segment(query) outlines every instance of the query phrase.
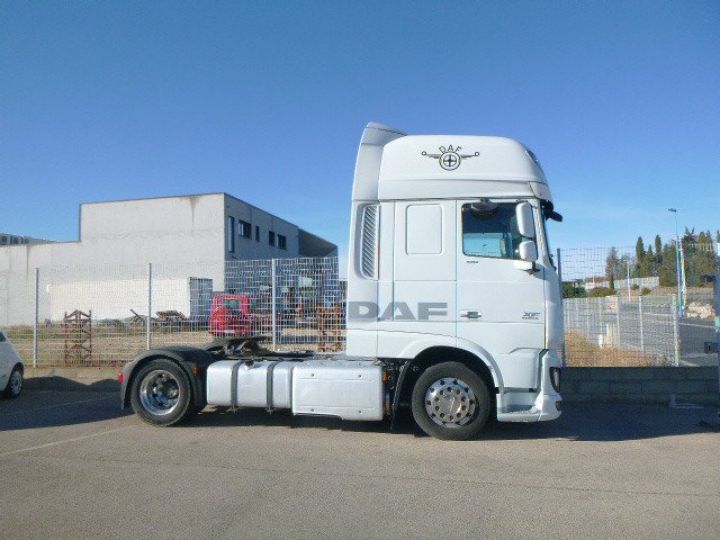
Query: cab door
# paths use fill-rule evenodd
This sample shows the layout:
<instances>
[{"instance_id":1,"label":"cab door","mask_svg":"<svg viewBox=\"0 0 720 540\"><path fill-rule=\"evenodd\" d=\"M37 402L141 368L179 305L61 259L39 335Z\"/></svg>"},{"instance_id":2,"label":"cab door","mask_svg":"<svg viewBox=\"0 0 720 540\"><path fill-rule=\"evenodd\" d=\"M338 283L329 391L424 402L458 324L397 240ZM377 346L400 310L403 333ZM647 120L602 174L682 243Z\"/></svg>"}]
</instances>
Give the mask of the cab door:
<instances>
[{"instance_id":1,"label":"cab door","mask_svg":"<svg viewBox=\"0 0 720 540\"><path fill-rule=\"evenodd\" d=\"M544 346L544 327L546 312L544 298L544 270L542 264L520 261L519 246L524 237L519 234L515 210L518 200L490 200L474 201L457 201L457 341L467 340L487 351L499 368L505 389L529 390L538 387L539 355ZM537 205L532 202L536 225L539 217Z\"/></svg>"}]
</instances>

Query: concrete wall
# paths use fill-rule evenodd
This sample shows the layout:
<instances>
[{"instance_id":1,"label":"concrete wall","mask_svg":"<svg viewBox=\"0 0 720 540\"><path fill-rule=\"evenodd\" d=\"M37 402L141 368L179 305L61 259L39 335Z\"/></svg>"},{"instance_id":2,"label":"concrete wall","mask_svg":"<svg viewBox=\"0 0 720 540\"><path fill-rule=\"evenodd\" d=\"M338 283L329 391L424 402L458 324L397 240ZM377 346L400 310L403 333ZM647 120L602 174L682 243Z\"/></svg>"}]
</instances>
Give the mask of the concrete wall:
<instances>
[{"instance_id":1,"label":"concrete wall","mask_svg":"<svg viewBox=\"0 0 720 540\"><path fill-rule=\"evenodd\" d=\"M290 223L231 196L225 196L225 227L227 227L227 217L233 217L235 221L235 253L226 252L227 261L238 260L280 258L301 256L299 250L298 227ZM240 229L238 220L242 220L251 224L251 238L240 237ZM287 240L287 246L285 250L279 248L277 235L284 235ZM270 230L276 234L275 246L269 245L269 234ZM256 238L256 225L260 228L259 242Z\"/></svg>"},{"instance_id":2,"label":"concrete wall","mask_svg":"<svg viewBox=\"0 0 720 540\"><path fill-rule=\"evenodd\" d=\"M80 241L13 246L0 248L0 272L23 274L37 267L64 267L109 264L125 265L153 263L204 262L224 262L223 194L197 196L82 204L80 210Z\"/></svg>"},{"instance_id":3,"label":"concrete wall","mask_svg":"<svg viewBox=\"0 0 720 540\"><path fill-rule=\"evenodd\" d=\"M218 262L224 260L224 225L223 220L224 194L210 194L205 195L83 204L81 208L80 227L80 260L73 263L57 260L49 261L43 264L86 264L115 262L128 264L137 263L170 263L199 261ZM57 258L64 251L60 248L55 252Z\"/></svg>"},{"instance_id":4,"label":"concrete wall","mask_svg":"<svg viewBox=\"0 0 720 540\"><path fill-rule=\"evenodd\" d=\"M561 393L565 402L611 402L656 403L668 404L674 393L677 403L718 404L720 397L718 390L718 369L710 367L680 367L610 368L563 368L561 382Z\"/></svg>"},{"instance_id":5,"label":"concrete wall","mask_svg":"<svg viewBox=\"0 0 720 540\"><path fill-rule=\"evenodd\" d=\"M628 279L615 279L614 282L615 290L624 290L635 285L641 288L645 287L651 289L659 287L659 277L645 277L641 278L631 278L628 285ZM589 281L581 285L588 291L600 287L609 287L609 281L605 280L606 281Z\"/></svg>"}]
</instances>

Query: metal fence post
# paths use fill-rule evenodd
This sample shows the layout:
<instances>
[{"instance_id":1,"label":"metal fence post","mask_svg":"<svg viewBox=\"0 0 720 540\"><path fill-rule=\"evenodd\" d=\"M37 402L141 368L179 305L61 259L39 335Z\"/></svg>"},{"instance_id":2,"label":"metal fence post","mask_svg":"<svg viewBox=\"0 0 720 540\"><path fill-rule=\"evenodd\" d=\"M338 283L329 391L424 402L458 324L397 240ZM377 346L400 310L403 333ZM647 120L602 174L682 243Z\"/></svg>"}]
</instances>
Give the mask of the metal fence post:
<instances>
[{"instance_id":1,"label":"metal fence post","mask_svg":"<svg viewBox=\"0 0 720 540\"><path fill-rule=\"evenodd\" d=\"M153 275L152 263L148 263L148 299L147 310L148 314L146 322L146 347L148 350L152 348L152 287Z\"/></svg>"},{"instance_id":2,"label":"metal fence post","mask_svg":"<svg viewBox=\"0 0 720 540\"><path fill-rule=\"evenodd\" d=\"M676 295L673 295L673 301L671 306L671 310L673 323L674 345L674 364L677 368L680 364L680 349L679 326L679 312L677 306L678 299Z\"/></svg>"},{"instance_id":3,"label":"metal fence post","mask_svg":"<svg viewBox=\"0 0 720 540\"><path fill-rule=\"evenodd\" d=\"M616 315L617 323L617 346L620 347L621 345L621 316L620 312L621 308L621 301L622 299L619 293L616 298L617 300L617 317Z\"/></svg>"},{"instance_id":4,"label":"metal fence post","mask_svg":"<svg viewBox=\"0 0 720 540\"><path fill-rule=\"evenodd\" d=\"M562 292L562 268L561 249L557 247L556 253L557 251L557 272L561 287L561 294Z\"/></svg>"},{"instance_id":5,"label":"metal fence post","mask_svg":"<svg viewBox=\"0 0 720 540\"><path fill-rule=\"evenodd\" d=\"M716 337L717 356L718 366L718 384L720 390L720 267L715 277L714 284L714 301L715 317L714 321ZM720 409L717 414L720 418ZM720 250L720 243L719 245L719 252Z\"/></svg>"},{"instance_id":6,"label":"metal fence post","mask_svg":"<svg viewBox=\"0 0 720 540\"><path fill-rule=\"evenodd\" d=\"M640 345L640 349L643 354L645 350L644 335L644 325L643 302L643 297L638 295L638 305L639 321Z\"/></svg>"},{"instance_id":7,"label":"metal fence post","mask_svg":"<svg viewBox=\"0 0 720 540\"><path fill-rule=\"evenodd\" d=\"M39 346L39 337L38 333L39 329L39 279L40 273L39 268L35 267L35 276L34 291L35 289L34 305L33 340L33 368L37 368L38 364Z\"/></svg>"},{"instance_id":8,"label":"metal fence post","mask_svg":"<svg viewBox=\"0 0 720 540\"><path fill-rule=\"evenodd\" d=\"M276 299L277 301L276 288L277 282L276 267L277 259L273 258L271 261L271 315L272 319L271 323L272 339L272 346L274 351L276 348L277 323L276 310Z\"/></svg>"}]
</instances>

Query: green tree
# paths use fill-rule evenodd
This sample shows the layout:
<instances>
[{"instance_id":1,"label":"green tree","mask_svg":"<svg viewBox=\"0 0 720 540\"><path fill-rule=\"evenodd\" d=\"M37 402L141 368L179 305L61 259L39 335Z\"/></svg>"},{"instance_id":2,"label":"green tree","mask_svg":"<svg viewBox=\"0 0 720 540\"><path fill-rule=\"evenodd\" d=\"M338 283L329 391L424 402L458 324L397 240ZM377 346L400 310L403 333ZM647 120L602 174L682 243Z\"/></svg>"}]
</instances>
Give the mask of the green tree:
<instances>
[{"instance_id":1,"label":"green tree","mask_svg":"<svg viewBox=\"0 0 720 540\"><path fill-rule=\"evenodd\" d=\"M636 242L635 253L636 257L636 261L634 266L633 275L636 277L645 277L647 274L647 260L646 262L647 254L645 250L643 239L639 236Z\"/></svg>"},{"instance_id":2,"label":"green tree","mask_svg":"<svg viewBox=\"0 0 720 540\"><path fill-rule=\"evenodd\" d=\"M645 255L643 267L641 271L641 277L652 277L657 276L657 269L658 263L656 254L653 251L653 247L649 246Z\"/></svg>"},{"instance_id":3,"label":"green tree","mask_svg":"<svg viewBox=\"0 0 720 540\"><path fill-rule=\"evenodd\" d=\"M606 259L605 272L605 276L608 281L613 281L616 276L622 275L621 270L621 262L616 248L612 247L608 253ZM610 288L614 288L612 284Z\"/></svg>"},{"instance_id":4,"label":"green tree","mask_svg":"<svg viewBox=\"0 0 720 540\"><path fill-rule=\"evenodd\" d=\"M655 250L656 256L660 256L662 254L663 250L663 246L660 235L656 235L654 240Z\"/></svg>"},{"instance_id":5,"label":"green tree","mask_svg":"<svg viewBox=\"0 0 720 540\"><path fill-rule=\"evenodd\" d=\"M578 283L574 282L563 282L563 298L582 298L587 296L586 289Z\"/></svg>"},{"instance_id":6,"label":"green tree","mask_svg":"<svg viewBox=\"0 0 720 540\"><path fill-rule=\"evenodd\" d=\"M675 246L672 244L666 244L662 249L662 254L658 266L658 270L657 274L660 279L660 285L666 287L677 285L676 268L676 255Z\"/></svg>"},{"instance_id":7,"label":"green tree","mask_svg":"<svg viewBox=\"0 0 720 540\"><path fill-rule=\"evenodd\" d=\"M645 256L646 253L642 236L639 236L636 242L635 253L636 251L636 258L638 262L641 262Z\"/></svg>"},{"instance_id":8,"label":"green tree","mask_svg":"<svg viewBox=\"0 0 720 540\"><path fill-rule=\"evenodd\" d=\"M689 278L688 279L689 283L693 285L699 285L703 283L705 276L715 275L716 271L716 260L713 245L712 235L710 231L702 232L698 235L697 242L692 248L692 256L687 270Z\"/></svg>"}]
</instances>

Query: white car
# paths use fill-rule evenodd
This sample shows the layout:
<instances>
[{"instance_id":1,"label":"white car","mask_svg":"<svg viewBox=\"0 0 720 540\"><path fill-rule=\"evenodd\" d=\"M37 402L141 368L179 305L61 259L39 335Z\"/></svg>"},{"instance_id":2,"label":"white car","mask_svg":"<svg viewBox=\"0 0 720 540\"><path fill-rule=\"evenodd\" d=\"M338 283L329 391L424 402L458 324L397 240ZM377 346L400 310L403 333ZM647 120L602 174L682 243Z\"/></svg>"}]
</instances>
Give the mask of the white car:
<instances>
[{"instance_id":1,"label":"white car","mask_svg":"<svg viewBox=\"0 0 720 540\"><path fill-rule=\"evenodd\" d=\"M15 398L19 396L22 389L24 369L22 362L17 352L4 333L0 329L0 394L6 398Z\"/></svg>"}]
</instances>

